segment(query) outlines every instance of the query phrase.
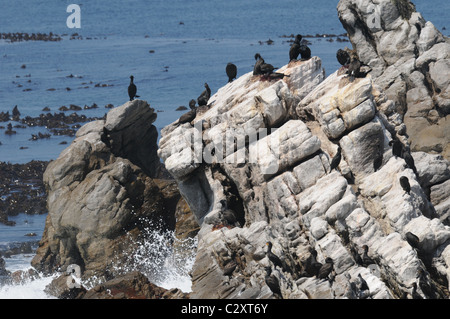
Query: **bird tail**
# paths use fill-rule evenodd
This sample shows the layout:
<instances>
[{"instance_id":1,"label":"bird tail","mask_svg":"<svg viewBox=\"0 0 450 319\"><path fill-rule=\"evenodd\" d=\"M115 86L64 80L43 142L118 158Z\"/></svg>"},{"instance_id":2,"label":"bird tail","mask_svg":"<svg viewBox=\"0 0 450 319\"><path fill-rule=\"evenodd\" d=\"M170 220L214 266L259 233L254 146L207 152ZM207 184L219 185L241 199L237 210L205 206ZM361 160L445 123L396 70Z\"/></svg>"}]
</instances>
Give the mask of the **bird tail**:
<instances>
[{"instance_id":1,"label":"bird tail","mask_svg":"<svg viewBox=\"0 0 450 319\"><path fill-rule=\"evenodd\" d=\"M136 99L137 98L141 97L139 95L135 95Z\"/></svg>"}]
</instances>

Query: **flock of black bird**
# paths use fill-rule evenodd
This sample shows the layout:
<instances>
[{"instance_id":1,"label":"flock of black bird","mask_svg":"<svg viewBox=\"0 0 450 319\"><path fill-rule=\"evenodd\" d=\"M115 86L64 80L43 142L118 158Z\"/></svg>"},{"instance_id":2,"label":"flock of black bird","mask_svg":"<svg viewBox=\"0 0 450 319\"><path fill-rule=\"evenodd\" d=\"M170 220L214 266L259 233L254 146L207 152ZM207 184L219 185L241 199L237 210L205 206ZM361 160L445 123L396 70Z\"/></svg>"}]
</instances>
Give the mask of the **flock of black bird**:
<instances>
[{"instance_id":1,"label":"flock of black bird","mask_svg":"<svg viewBox=\"0 0 450 319\"><path fill-rule=\"evenodd\" d=\"M319 279L334 280L330 275L334 268L334 262L330 257L326 257L324 265L316 260L317 254L316 250L311 248L309 257L306 261L301 276L315 276ZM368 72L362 72L361 68L364 64L359 61L355 54L351 55L348 51L339 49L336 54L336 58L343 68L347 69L346 73L350 79L365 77ZM190 111L182 115L178 121L178 125L190 122L195 119L197 112L197 106L207 106L211 95L210 85L204 83L205 89L196 100L192 98L189 103ZM253 76L261 76L261 79L279 79L289 75L273 72L278 68L266 62L259 53L256 53L253 71ZM311 50L306 44L302 43L302 36L297 34L289 51L289 62L296 61L300 55L301 61L309 60L311 56ZM407 166L417 173L412 156L402 143L396 137L388 143L392 148L393 155L404 159ZM272 292L280 298L282 298L279 279L271 273L273 269L269 266L264 268L266 272L265 281ZM227 208L226 201L221 201L222 207L222 216L225 223L229 226L239 226L234 212ZM375 264L374 260L368 256L368 246L364 244L362 257L353 250L353 256L358 264L365 267ZM267 257L274 266L286 271L290 270L272 251L272 243L268 242ZM231 62L226 65L225 71L228 78L228 84L237 78L237 66ZM130 83L128 89L128 94L131 101L139 97L133 76L130 76ZM337 169L342 157L340 145L330 164L330 171ZM409 232L404 235L409 244L417 250L420 241L417 236ZM233 257L224 269L224 275L230 276L238 265ZM411 189L407 176L402 176L399 180L401 186L409 196ZM380 167L382 162L382 155L380 151L374 161L374 172ZM359 273L358 278L360 282L360 291L370 290L366 282ZM412 295L418 299L417 286L414 282Z\"/></svg>"},{"instance_id":2,"label":"flock of black bird","mask_svg":"<svg viewBox=\"0 0 450 319\"><path fill-rule=\"evenodd\" d=\"M282 73L274 72L277 68L266 62L259 53L256 53L254 57L256 59L253 71L253 75L260 76L262 80L266 80L281 79L287 75ZM302 36L297 34L289 50L289 62L297 60L300 55L300 61L305 61L311 59L311 50L305 42L302 42ZM352 77L361 77L366 75L360 72L361 62L356 58L351 58L348 52L341 49L339 49L336 56L340 64L349 69L348 70L347 74ZM197 101L199 107L208 105L209 98L211 97L211 90L206 82L205 84L205 89L197 99ZM178 124L181 124L189 122L195 119L197 113L195 104L193 107L189 102L191 110L179 119ZM228 62L225 69L228 79L228 83L232 82L237 76L237 67L234 63ZM137 91L137 87L134 83L134 78L131 74L128 90L128 93L130 101L140 96L136 95Z\"/></svg>"}]
</instances>

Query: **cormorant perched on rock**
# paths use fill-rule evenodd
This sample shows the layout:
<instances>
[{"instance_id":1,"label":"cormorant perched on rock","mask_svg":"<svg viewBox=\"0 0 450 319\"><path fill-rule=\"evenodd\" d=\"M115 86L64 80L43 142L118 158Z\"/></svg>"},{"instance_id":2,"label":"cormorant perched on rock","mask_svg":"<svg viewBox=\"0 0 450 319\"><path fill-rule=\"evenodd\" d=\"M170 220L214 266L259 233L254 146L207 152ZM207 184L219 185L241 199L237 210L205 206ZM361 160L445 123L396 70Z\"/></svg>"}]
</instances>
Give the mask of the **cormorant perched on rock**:
<instances>
[{"instance_id":1,"label":"cormorant perched on rock","mask_svg":"<svg viewBox=\"0 0 450 319\"><path fill-rule=\"evenodd\" d=\"M211 90L206 82L204 85L205 89L197 99L197 102L199 106L202 106L207 105L208 102L211 95Z\"/></svg>"},{"instance_id":2,"label":"cormorant perched on rock","mask_svg":"<svg viewBox=\"0 0 450 319\"><path fill-rule=\"evenodd\" d=\"M189 103L191 110L184 114L179 118L178 124L182 124L190 122L195 119L196 115L197 109L195 105L195 101L193 98Z\"/></svg>"},{"instance_id":3,"label":"cormorant perched on rock","mask_svg":"<svg viewBox=\"0 0 450 319\"><path fill-rule=\"evenodd\" d=\"M328 277L333 269L334 262L333 261L330 257L327 257L325 260L325 264L323 264L318 273L317 278L319 279L323 279Z\"/></svg>"},{"instance_id":4,"label":"cormorant perched on rock","mask_svg":"<svg viewBox=\"0 0 450 319\"><path fill-rule=\"evenodd\" d=\"M277 278L273 275L271 274L272 272L271 267L265 267L266 272L265 281L265 282L272 292L282 298L282 296L279 282Z\"/></svg>"},{"instance_id":5,"label":"cormorant perched on rock","mask_svg":"<svg viewBox=\"0 0 450 319\"><path fill-rule=\"evenodd\" d=\"M314 248L310 247L309 252L310 250L310 255L306 260L303 265L303 270L301 274L300 273L300 277L310 277L317 276L318 272L322 265L321 263L317 262L316 258L317 256L317 252Z\"/></svg>"},{"instance_id":6,"label":"cormorant perched on rock","mask_svg":"<svg viewBox=\"0 0 450 319\"><path fill-rule=\"evenodd\" d=\"M414 160L411 154L404 148L402 150L402 156L406 163L408 167L409 168L413 170L416 175L417 173L417 169L416 169Z\"/></svg>"},{"instance_id":7,"label":"cormorant perched on rock","mask_svg":"<svg viewBox=\"0 0 450 319\"><path fill-rule=\"evenodd\" d=\"M360 75L361 62L357 58L353 58L348 67L348 71L347 74L352 78L359 77Z\"/></svg>"},{"instance_id":8,"label":"cormorant perched on rock","mask_svg":"<svg viewBox=\"0 0 450 319\"><path fill-rule=\"evenodd\" d=\"M372 264L375 264L375 261L371 258L368 256L368 252L369 248L367 245L363 245L363 254L361 258L362 260L362 265L365 267L367 267Z\"/></svg>"},{"instance_id":9,"label":"cormorant perched on rock","mask_svg":"<svg viewBox=\"0 0 450 319\"><path fill-rule=\"evenodd\" d=\"M344 50L340 49L339 49L336 54L337 59L340 64L345 67L349 67L348 66L350 63L350 56L348 52Z\"/></svg>"},{"instance_id":10,"label":"cormorant perched on rock","mask_svg":"<svg viewBox=\"0 0 450 319\"><path fill-rule=\"evenodd\" d=\"M300 49L299 49L301 57L301 60L306 61L304 60L309 60L311 57L311 51L309 47L305 44L300 44Z\"/></svg>"},{"instance_id":11,"label":"cormorant perched on rock","mask_svg":"<svg viewBox=\"0 0 450 319\"><path fill-rule=\"evenodd\" d=\"M269 259L274 265L275 266L277 266L283 269L283 264L279 257L275 255L272 251L272 244L270 241L265 244L269 247L268 248L267 255Z\"/></svg>"},{"instance_id":12,"label":"cormorant perched on rock","mask_svg":"<svg viewBox=\"0 0 450 319\"><path fill-rule=\"evenodd\" d=\"M265 63L264 59L263 59L259 53L256 53L255 56L255 60L256 60L253 71L253 75L262 75L261 68L261 64Z\"/></svg>"},{"instance_id":13,"label":"cormorant perched on rock","mask_svg":"<svg viewBox=\"0 0 450 319\"><path fill-rule=\"evenodd\" d=\"M255 59L256 61L254 66L253 75L262 75L267 78L271 75L276 68L273 65L266 63L259 53L255 53Z\"/></svg>"},{"instance_id":14,"label":"cormorant perched on rock","mask_svg":"<svg viewBox=\"0 0 450 319\"><path fill-rule=\"evenodd\" d=\"M418 237L414 234L412 232L408 232L405 234L405 238L407 242L408 242L410 246L416 249L418 249L420 241Z\"/></svg>"},{"instance_id":15,"label":"cormorant perched on rock","mask_svg":"<svg viewBox=\"0 0 450 319\"><path fill-rule=\"evenodd\" d=\"M338 148L336 155L333 158L330 164L330 172L338 167L341 160L341 148L339 145Z\"/></svg>"},{"instance_id":16,"label":"cormorant perched on rock","mask_svg":"<svg viewBox=\"0 0 450 319\"><path fill-rule=\"evenodd\" d=\"M233 81L233 79L235 79L237 75L237 69L236 65L232 63L228 63L226 67L226 73L229 79L228 82L229 83Z\"/></svg>"},{"instance_id":17,"label":"cormorant perched on rock","mask_svg":"<svg viewBox=\"0 0 450 319\"><path fill-rule=\"evenodd\" d=\"M374 159L373 165L374 171L375 172L382 166L383 158L383 153L381 152L377 152L377 154Z\"/></svg>"},{"instance_id":18,"label":"cormorant perched on rock","mask_svg":"<svg viewBox=\"0 0 450 319\"><path fill-rule=\"evenodd\" d=\"M411 188L410 185L408 178L405 176L401 176L399 180L401 186L405 192L409 195L410 193Z\"/></svg>"},{"instance_id":19,"label":"cormorant perched on rock","mask_svg":"<svg viewBox=\"0 0 450 319\"><path fill-rule=\"evenodd\" d=\"M135 84L133 83L134 77L132 74L130 77L130 83L128 87L128 94L131 102L136 96L136 98L140 96L136 95L137 91L137 88Z\"/></svg>"},{"instance_id":20,"label":"cormorant perched on rock","mask_svg":"<svg viewBox=\"0 0 450 319\"><path fill-rule=\"evenodd\" d=\"M392 154L396 157L394 158L401 157L402 157L403 145L398 138L395 137L394 139L389 142L389 146L392 146Z\"/></svg>"},{"instance_id":21,"label":"cormorant perched on rock","mask_svg":"<svg viewBox=\"0 0 450 319\"><path fill-rule=\"evenodd\" d=\"M227 202L225 200L221 200L220 202L222 206L222 214L223 218L227 225L232 226L240 226L238 222L237 218L234 211L228 208Z\"/></svg>"},{"instance_id":22,"label":"cormorant perched on rock","mask_svg":"<svg viewBox=\"0 0 450 319\"><path fill-rule=\"evenodd\" d=\"M289 53L290 61L296 60L298 57L300 53L300 46L302 38L303 37L299 34L297 34L293 43L290 48Z\"/></svg>"}]
</instances>

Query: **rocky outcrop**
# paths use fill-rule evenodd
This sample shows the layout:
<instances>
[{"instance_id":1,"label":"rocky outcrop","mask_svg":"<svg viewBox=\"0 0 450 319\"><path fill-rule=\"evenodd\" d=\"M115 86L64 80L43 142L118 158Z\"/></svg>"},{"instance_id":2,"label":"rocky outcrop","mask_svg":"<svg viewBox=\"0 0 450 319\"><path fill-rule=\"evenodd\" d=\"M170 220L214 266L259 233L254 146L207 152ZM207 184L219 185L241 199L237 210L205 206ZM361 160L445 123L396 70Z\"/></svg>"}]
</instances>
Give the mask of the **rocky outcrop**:
<instances>
[{"instance_id":1,"label":"rocky outcrop","mask_svg":"<svg viewBox=\"0 0 450 319\"><path fill-rule=\"evenodd\" d=\"M419 12L415 12L415 7L409 0L385 0L381 1L359 0L341 0L337 6L339 18L347 32L354 49L361 60L372 68L371 73L375 83L380 86L387 96L396 106L381 110L399 125L403 122L406 127L412 150L437 153L450 161L450 79L448 75L450 71L450 41L440 33L430 21L426 21ZM400 132L404 129L399 127Z\"/></svg>"},{"instance_id":2,"label":"rocky outcrop","mask_svg":"<svg viewBox=\"0 0 450 319\"><path fill-rule=\"evenodd\" d=\"M142 230L151 223L162 224L163 228L173 230L175 226L174 212L180 196L173 181L159 180L155 178L161 164L156 155L157 130L152 124L157 115L146 101L136 100L127 103L110 111L105 120L94 121L80 128L73 143L59 155L57 160L50 162L44 174L44 180L48 193L47 203L48 213L44 234L32 263L37 270L50 273L59 270L64 271L71 263L80 266L84 277L88 278L93 275L111 277L113 272L112 265L119 266L124 257L133 247L129 242L142 235Z\"/></svg>"},{"instance_id":3,"label":"rocky outcrop","mask_svg":"<svg viewBox=\"0 0 450 319\"><path fill-rule=\"evenodd\" d=\"M64 274L53 280L51 284L47 286L45 290L47 294L54 296L60 299L184 299L189 296L176 288L169 290L159 287L151 283L146 276L139 272L134 271L126 274L121 275L97 285L90 289L86 289L82 285L68 289L67 281L71 279L70 275Z\"/></svg>"},{"instance_id":4,"label":"rocky outcrop","mask_svg":"<svg viewBox=\"0 0 450 319\"><path fill-rule=\"evenodd\" d=\"M158 154L178 184L180 191L200 225L196 260L191 273L193 298L280 298L265 283L265 267L272 266L272 274L279 278L282 298L411 298L414 284L418 284L418 292L425 298L448 298L450 228L443 217L439 219L426 191L446 179L448 164L442 157L438 158L435 170L442 170L442 178L433 179L422 166L428 159L416 157L417 175L406 164L404 158L394 156L389 143L402 125L384 112L393 108L394 103L372 77L350 79L342 69L325 78L319 58L315 57L307 61L292 62L278 71L291 76L270 82L249 72L218 90L210 99L208 109L191 122L180 125L176 122L163 129ZM333 271L326 280L312 274L308 265L315 250L318 262L324 264L327 257L333 259ZM266 244L273 242L272 250L282 261L277 267L268 257ZM419 246L413 248L406 238L407 231L419 236ZM408 177L411 187L409 194L400 186L400 176ZM337 168L331 169L330 164L340 147L342 158ZM440 187L433 197L445 201L445 191ZM359 274L368 282L369 290L361 290ZM362 261L364 246L368 247L369 264ZM231 222L224 212L231 210L236 220ZM400 140L408 146L407 139L399 134Z\"/></svg>"}]
</instances>

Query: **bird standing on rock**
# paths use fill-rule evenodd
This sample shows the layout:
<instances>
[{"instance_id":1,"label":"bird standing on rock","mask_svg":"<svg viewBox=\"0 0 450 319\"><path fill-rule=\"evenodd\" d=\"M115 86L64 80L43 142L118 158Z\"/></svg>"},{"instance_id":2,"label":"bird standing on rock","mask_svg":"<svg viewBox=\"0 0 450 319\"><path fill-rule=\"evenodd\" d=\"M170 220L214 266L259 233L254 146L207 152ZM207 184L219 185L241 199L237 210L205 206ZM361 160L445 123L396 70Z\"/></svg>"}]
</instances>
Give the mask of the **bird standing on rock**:
<instances>
[{"instance_id":1,"label":"bird standing on rock","mask_svg":"<svg viewBox=\"0 0 450 319\"><path fill-rule=\"evenodd\" d=\"M336 54L336 56L338 61L343 67L348 68L348 67L350 63L350 56L348 52L344 50L340 49L339 49Z\"/></svg>"},{"instance_id":2,"label":"bird standing on rock","mask_svg":"<svg viewBox=\"0 0 450 319\"><path fill-rule=\"evenodd\" d=\"M305 44L300 44L300 49L299 49L301 57L301 60L304 61L311 59L311 49Z\"/></svg>"},{"instance_id":3,"label":"bird standing on rock","mask_svg":"<svg viewBox=\"0 0 450 319\"><path fill-rule=\"evenodd\" d=\"M192 99L189 103L190 108L191 110L184 114L179 118L178 124L182 124L190 122L195 119L196 115L197 109L195 105L195 100Z\"/></svg>"},{"instance_id":4,"label":"bird standing on rock","mask_svg":"<svg viewBox=\"0 0 450 319\"><path fill-rule=\"evenodd\" d=\"M341 160L342 155L341 154L341 148L339 145L338 148L336 155L333 158L330 164L330 172L338 167Z\"/></svg>"},{"instance_id":5,"label":"bird standing on rock","mask_svg":"<svg viewBox=\"0 0 450 319\"><path fill-rule=\"evenodd\" d=\"M283 269L283 264L279 257L275 255L272 251L272 244L270 241L265 244L269 247L268 248L267 255L269 259L274 265L275 266L277 266Z\"/></svg>"},{"instance_id":6,"label":"bird standing on rock","mask_svg":"<svg viewBox=\"0 0 450 319\"><path fill-rule=\"evenodd\" d=\"M290 61L296 60L298 57L300 53L300 46L302 38L303 37L299 34L297 34L293 43L290 48L289 53Z\"/></svg>"},{"instance_id":7,"label":"bird standing on rock","mask_svg":"<svg viewBox=\"0 0 450 319\"><path fill-rule=\"evenodd\" d=\"M368 267L370 265L375 264L375 261L371 258L368 256L368 252L369 248L367 245L363 245L363 254L361 258L362 260L362 264L364 267Z\"/></svg>"},{"instance_id":8,"label":"bird standing on rock","mask_svg":"<svg viewBox=\"0 0 450 319\"><path fill-rule=\"evenodd\" d=\"M323 264L318 273L317 278L319 279L323 279L329 277L330 273L332 272L334 263L332 259L329 257L328 256L325 260L325 264Z\"/></svg>"},{"instance_id":9,"label":"bird standing on rock","mask_svg":"<svg viewBox=\"0 0 450 319\"><path fill-rule=\"evenodd\" d=\"M259 53L256 53L254 57L256 61L254 67L253 71L253 75L261 75L261 64L265 63L264 59L263 59Z\"/></svg>"},{"instance_id":10,"label":"bird standing on rock","mask_svg":"<svg viewBox=\"0 0 450 319\"><path fill-rule=\"evenodd\" d=\"M130 77L130 83L128 87L128 94L131 102L134 98L138 98L140 96L136 95L137 91L137 88L133 81L134 80L134 76L132 74Z\"/></svg>"},{"instance_id":11,"label":"bird standing on rock","mask_svg":"<svg viewBox=\"0 0 450 319\"><path fill-rule=\"evenodd\" d=\"M399 180L401 186L405 192L409 195L410 193L411 187L408 178L405 176L401 176Z\"/></svg>"},{"instance_id":12,"label":"bird standing on rock","mask_svg":"<svg viewBox=\"0 0 450 319\"><path fill-rule=\"evenodd\" d=\"M205 89L197 99L197 102L199 106L203 106L207 105L208 102L210 98L211 94L211 89L210 89L208 84L206 82L204 85Z\"/></svg>"},{"instance_id":13,"label":"bird standing on rock","mask_svg":"<svg viewBox=\"0 0 450 319\"><path fill-rule=\"evenodd\" d=\"M282 299L282 296L279 281L272 273L271 267L265 267L266 272L265 281L265 282L272 292L277 295Z\"/></svg>"},{"instance_id":14,"label":"bird standing on rock","mask_svg":"<svg viewBox=\"0 0 450 319\"><path fill-rule=\"evenodd\" d=\"M403 144L401 143L399 139L395 137L394 139L389 142L389 146L392 146L392 154L393 154L395 158L400 157L402 157Z\"/></svg>"},{"instance_id":15,"label":"bird standing on rock","mask_svg":"<svg viewBox=\"0 0 450 319\"><path fill-rule=\"evenodd\" d=\"M232 82L236 77L237 75L237 69L236 65L232 63L228 63L226 67L226 73L228 77L228 83Z\"/></svg>"}]
</instances>

